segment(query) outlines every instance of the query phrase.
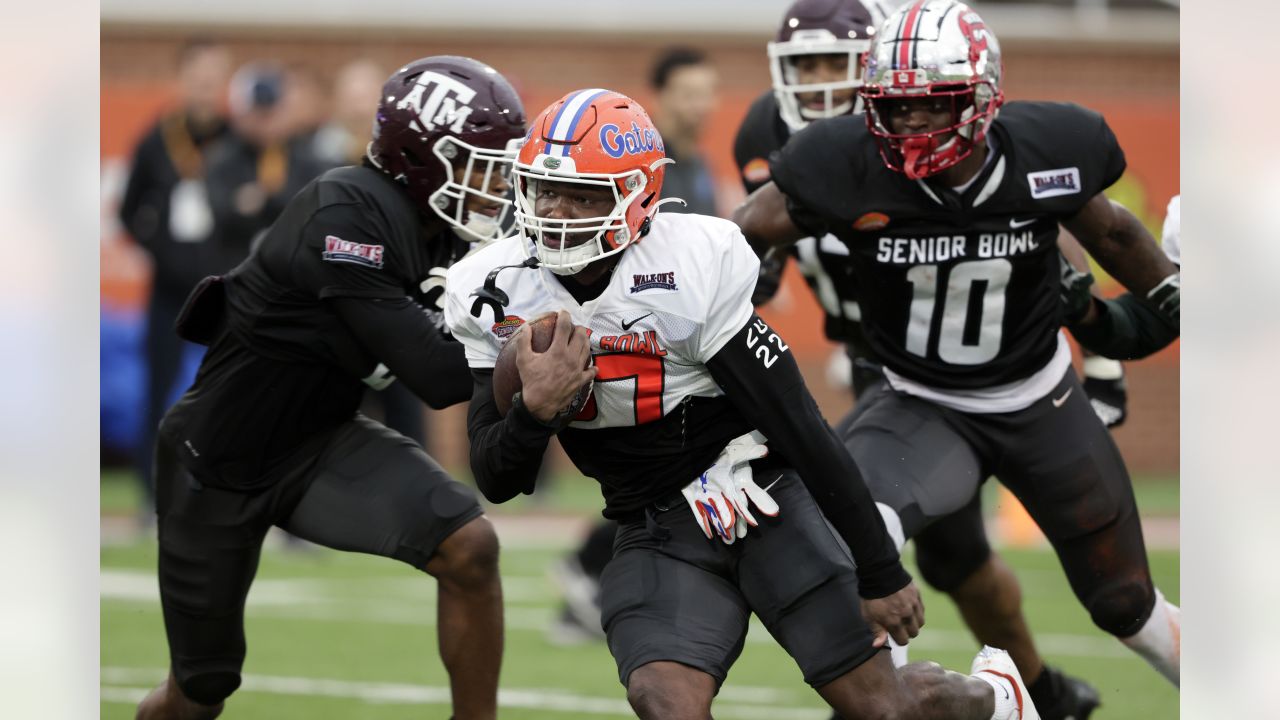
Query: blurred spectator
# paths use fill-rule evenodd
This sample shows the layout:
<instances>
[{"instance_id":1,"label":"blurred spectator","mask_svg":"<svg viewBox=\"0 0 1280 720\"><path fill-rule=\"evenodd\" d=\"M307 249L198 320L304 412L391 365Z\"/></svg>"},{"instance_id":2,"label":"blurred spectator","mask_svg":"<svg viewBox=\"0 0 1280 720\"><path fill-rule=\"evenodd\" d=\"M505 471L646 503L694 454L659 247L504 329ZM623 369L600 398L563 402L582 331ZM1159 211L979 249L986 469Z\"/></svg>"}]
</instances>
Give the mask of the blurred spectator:
<instances>
[{"instance_id":1,"label":"blurred spectator","mask_svg":"<svg viewBox=\"0 0 1280 720\"><path fill-rule=\"evenodd\" d=\"M361 162L369 142L374 119L370 109L377 107L379 91L388 73L375 62L366 58L360 58L346 64L339 69L334 81L331 112L329 122L322 126L316 136L317 151L321 156L342 164L357 164Z\"/></svg>"},{"instance_id":2,"label":"blurred spectator","mask_svg":"<svg viewBox=\"0 0 1280 720\"><path fill-rule=\"evenodd\" d=\"M290 137L299 136L309 136L313 138L325 122L329 111L328 100L320 78L313 67L299 63L294 63L287 66L284 71L284 94L283 101Z\"/></svg>"},{"instance_id":3,"label":"blurred spectator","mask_svg":"<svg viewBox=\"0 0 1280 720\"><path fill-rule=\"evenodd\" d=\"M271 225L287 203L305 184L334 165L316 156L310 135L298 134L301 106L286 103L286 73L272 64L252 63L240 68L232 78L229 96L232 133L211 149L208 161L207 184L209 203L213 214L214 236L221 256L219 272L226 272L247 257L256 236Z\"/></svg>"},{"instance_id":4,"label":"blurred spectator","mask_svg":"<svg viewBox=\"0 0 1280 720\"><path fill-rule=\"evenodd\" d=\"M711 215L717 215L715 182L699 148L699 142L709 118L718 105L718 73L700 50L678 47L669 49L659 56L652 69L651 84L658 100L652 118L662 136L667 154L675 163L667 166L662 194L663 198L676 197L685 199L687 207L671 204L664 206L664 211L690 212Z\"/></svg>"},{"instance_id":5,"label":"blurred spectator","mask_svg":"<svg viewBox=\"0 0 1280 720\"><path fill-rule=\"evenodd\" d=\"M146 499L142 515L150 519L154 500L151 478L151 455L156 429L174 384L187 345L174 334L172 327L189 289L217 263L209 241L212 225L203 182L207 147L227 133L227 123L221 109L231 65L230 55L223 46L204 39L188 42L179 53L177 69L177 106L161 116L140 141L135 151L119 213L124 227L152 259L153 277L148 305L145 352L148 369L145 423L137 454L137 464Z\"/></svg>"}]
</instances>

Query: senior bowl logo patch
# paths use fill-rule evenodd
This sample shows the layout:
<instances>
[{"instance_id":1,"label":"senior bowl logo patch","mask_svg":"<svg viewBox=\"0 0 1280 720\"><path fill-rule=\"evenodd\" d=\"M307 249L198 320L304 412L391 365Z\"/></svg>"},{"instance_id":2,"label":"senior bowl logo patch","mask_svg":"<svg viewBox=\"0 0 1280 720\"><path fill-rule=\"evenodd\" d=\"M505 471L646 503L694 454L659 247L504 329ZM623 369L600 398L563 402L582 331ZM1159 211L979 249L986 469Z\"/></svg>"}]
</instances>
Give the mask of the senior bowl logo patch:
<instances>
[{"instance_id":1,"label":"senior bowl logo patch","mask_svg":"<svg viewBox=\"0 0 1280 720\"><path fill-rule=\"evenodd\" d=\"M322 254L323 261L353 263L377 269L383 268L384 245L363 244L344 240L336 236L330 235L325 238L325 249Z\"/></svg>"},{"instance_id":2,"label":"senior bowl logo patch","mask_svg":"<svg viewBox=\"0 0 1280 720\"><path fill-rule=\"evenodd\" d=\"M742 175L745 180L754 183L765 183L770 179L771 175L768 162L765 158L757 157L745 163L742 169Z\"/></svg>"},{"instance_id":3,"label":"senior bowl logo patch","mask_svg":"<svg viewBox=\"0 0 1280 720\"><path fill-rule=\"evenodd\" d=\"M888 216L882 213L876 212L868 212L857 219L853 224L854 229L858 231L872 231L881 229L887 226L890 220Z\"/></svg>"},{"instance_id":4,"label":"senior bowl logo patch","mask_svg":"<svg viewBox=\"0 0 1280 720\"><path fill-rule=\"evenodd\" d=\"M498 337L505 340L515 333L525 322L523 318L513 315L507 315L501 320L492 324L491 331Z\"/></svg>"}]
</instances>

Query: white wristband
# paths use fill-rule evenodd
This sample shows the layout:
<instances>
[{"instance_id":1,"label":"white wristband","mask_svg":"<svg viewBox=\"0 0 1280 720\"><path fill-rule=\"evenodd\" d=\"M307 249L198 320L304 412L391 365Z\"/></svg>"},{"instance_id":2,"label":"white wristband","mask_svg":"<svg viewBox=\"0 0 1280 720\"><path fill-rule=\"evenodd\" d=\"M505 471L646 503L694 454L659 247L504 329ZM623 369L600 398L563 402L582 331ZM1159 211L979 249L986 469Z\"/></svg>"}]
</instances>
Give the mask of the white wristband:
<instances>
[{"instance_id":1,"label":"white wristband","mask_svg":"<svg viewBox=\"0 0 1280 720\"><path fill-rule=\"evenodd\" d=\"M1085 377L1103 380L1116 380L1123 377L1123 364L1119 361L1100 356L1086 356L1083 361L1083 369Z\"/></svg>"}]
</instances>

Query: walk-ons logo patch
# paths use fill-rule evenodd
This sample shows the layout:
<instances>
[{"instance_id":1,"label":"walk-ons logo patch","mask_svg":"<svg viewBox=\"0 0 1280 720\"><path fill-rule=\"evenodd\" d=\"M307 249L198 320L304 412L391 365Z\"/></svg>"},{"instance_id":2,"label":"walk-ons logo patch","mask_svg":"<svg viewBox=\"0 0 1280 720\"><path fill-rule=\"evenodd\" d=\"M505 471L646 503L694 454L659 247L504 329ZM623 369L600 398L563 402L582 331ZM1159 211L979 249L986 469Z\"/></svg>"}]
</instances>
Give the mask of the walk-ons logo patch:
<instances>
[{"instance_id":1,"label":"walk-ons logo patch","mask_svg":"<svg viewBox=\"0 0 1280 720\"><path fill-rule=\"evenodd\" d=\"M513 315L507 315L501 320L492 325L491 330L497 337L505 340L515 333L525 322L523 318Z\"/></svg>"},{"instance_id":2,"label":"walk-ons logo patch","mask_svg":"<svg viewBox=\"0 0 1280 720\"><path fill-rule=\"evenodd\" d=\"M857 219L853 224L853 228L857 231L872 231L881 229L887 226L890 220L888 216L882 213L876 212L868 212Z\"/></svg>"},{"instance_id":3,"label":"walk-ons logo patch","mask_svg":"<svg viewBox=\"0 0 1280 720\"><path fill-rule=\"evenodd\" d=\"M674 272L662 272L664 273L634 274L630 293L636 293L647 290L660 289L674 291L678 289L676 283Z\"/></svg>"},{"instance_id":4,"label":"walk-ons logo patch","mask_svg":"<svg viewBox=\"0 0 1280 720\"><path fill-rule=\"evenodd\" d=\"M362 244L344 240L336 236L328 235L325 240L325 249L322 254L323 260L331 262L341 262L358 264L377 269L383 268L384 245Z\"/></svg>"},{"instance_id":5,"label":"walk-ons logo patch","mask_svg":"<svg viewBox=\"0 0 1280 720\"><path fill-rule=\"evenodd\" d=\"M1027 175L1032 197L1038 199L1080 193L1081 189L1080 173L1078 167L1073 167L1029 173Z\"/></svg>"}]
</instances>

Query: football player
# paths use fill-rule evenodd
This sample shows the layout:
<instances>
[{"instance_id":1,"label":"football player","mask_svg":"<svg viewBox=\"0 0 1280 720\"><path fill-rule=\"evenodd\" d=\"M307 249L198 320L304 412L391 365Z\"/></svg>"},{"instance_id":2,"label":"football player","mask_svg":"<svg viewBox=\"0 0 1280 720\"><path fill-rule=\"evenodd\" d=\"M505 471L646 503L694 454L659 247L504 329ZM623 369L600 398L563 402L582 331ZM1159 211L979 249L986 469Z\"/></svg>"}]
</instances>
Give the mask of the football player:
<instances>
[{"instance_id":1,"label":"football player","mask_svg":"<svg viewBox=\"0 0 1280 720\"><path fill-rule=\"evenodd\" d=\"M943 590L970 585L992 555L983 530L978 488L993 473L1020 498L1056 549L1074 591L1099 627L1119 638L1177 684L1179 613L1152 584L1130 480L1119 453L1070 369L1070 351L1062 333L1057 240L1059 222L1121 283L1144 295L1176 272L1137 219L1101 194L1125 169L1124 155L1102 116L1075 105L1025 102L1002 106L1001 65L997 38L970 7L948 0L920 0L898 9L872 39L861 91L866 117L840 117L816 123L792 137L769 165L771 181L750 196L734 217L758 250L831 233L846 247L857 288L865 337L883 363L888 384L862 398L845 441L863 469L896 539L915 537L921 573ZM979 636L1006 636L1015 658L1033 653L1021 622L1016 584L986 585L988 607Z\"/></svg>"},{"instance_id":2,"label":"football player","mask_svg":"<svg viewBox=\"0 0 1280 720\"><path fill-rule=\"evenodd\" d=\"M365 386L384 388L397 377L432 407L440 408L469 398L468 372L461 345L444 337L423 293L454 259L462 232L490 239L505 208L515 141L526 131L522 106L516 92L495 69L468 58L435 55L401 66L383 86L365 161L322 174L293 198L252 255L224 277L207 277L190 297L178 324L180 335L210 345L194 384L164 418L157 447L160 589L171 660L171 676L140 703L137 718L215 718L238 685L246 648L242 613L264 538L272 525L320 545L399 559L437 579L440 656L450 677L455 718L494 719L503 627L497 539L472 490L450 478L417 444L356 412Z\"/></svg>"},{"instance_id":3,"label":"football player","mask_svg":"<svg viewBox=\"0 0 1280 720\"><path fill-rule=\"evenodd\" d=\"M1093 278L1082 273L1073 273L1064 268L1063 294L1068 306L1077 309L1069 319L1068 326L1081 345L1105 357L1119 359L1139 359L1165 348L1180 335L1180 196L1174 196L1169 203L1163 227L1161 247L1169 260L1179 267L1179 274L1168 278L1143 298L1127 293L1113 300L1099 299L1088 292Z\"/></svg>"},{"instance_id":4,"label":"football player","mask_svg":"<svg viewBox=\"0 0 1280 720\"><path fill-rule=\"evenodd\" d=\"M735 158L748 195L769 181L768 157L784 146L790 137L814 121L862 112L855 94L862 83L863 60L884 14L877 3L854 0L797 0L785 13L774 41L767 44L774 87L756 99L739 129L735 143ZM853 264L848 248L833 234L804 238L784 249L775 250L764 260L754 302L766 302L778 286L779 276L789 258L793 258L825 314L824 329L827 338L843 344L852 364L852 387L858 397L884 382L877 357L863 335ZM1043 664L1029 635L1018 603L996 607L989 602L991 585L1002 586L1006 597L1018 597L1017 578L994 551L964 584L940 588L949 593L982 641L986 641L984 616L1000 612L1020 636L1012 642L1006 633L991 639L1020 649L1014 656L1042 717L1051 720L1073 717L1084 720L1100 702L1096 688ZM843 432L856 416L853 411L836 427ZM905 661L905 651L895 651L895 661Z\"/></svg>"},{"instance_id":5,"label":"football player","mask_svg":"<svg viewBox=\"0 0 1280 720\"><path fill-rule=\"evenodd\" d=\"M862 62L876 29L886 14L877 0L796 0L785 12L774 41L767 44L772 87L754 101L736 135L733 154L748 195L769 181L768 156L782 147L792 135L817 120L860 112L857 90L862 84ZM762 257L762 270L753 301L758 305L769 301L777 291L785 265L793 258L824 312L824 331L827 337L844 345L852 366L852 384L855 395L861 395L870 385L881 381L879 362L863 337L856 288L846 248L832 235L821 238L806 237L787 248L778 248Z\"/></svg>"},{"instance_id":6,"label":"football player","mask_svg":"<svg viewBox=\"0 0 1280 720\"><path fill-rule=\"evenodd\" d=\"M816 408L786 343L755 314L750 301L760 263L735 226L728 221L696 214L658 214L666 159L661 137L640 105L616 92L591 88L569 93L536 117L515 164L516 221L523 234L493 243L449 269L446 320L454 335L464 343L475 382L468 420L472 467L479 489L495 504L534 490L542 455L554 435L582 473L600 482L607 517L620 523L614 554L601 577L602 622L629 701L641 718L706 720L714 696L744 644L749 616L754 611L823 698L847 717L978 718L1038 717L1007 652L983 649L969 678L923 662L896 671L883 647L888 634L903 642L917 634L923 617L919 598L852 459ZM512 342L521 386L503 416L494 395L496 361L506 342ZM554 336L545 351L533 352L532 333L512 330L550 311L558 311ZM824 515L847 544L858 567L831 532Z\"/></svg>"}]
</instances>

